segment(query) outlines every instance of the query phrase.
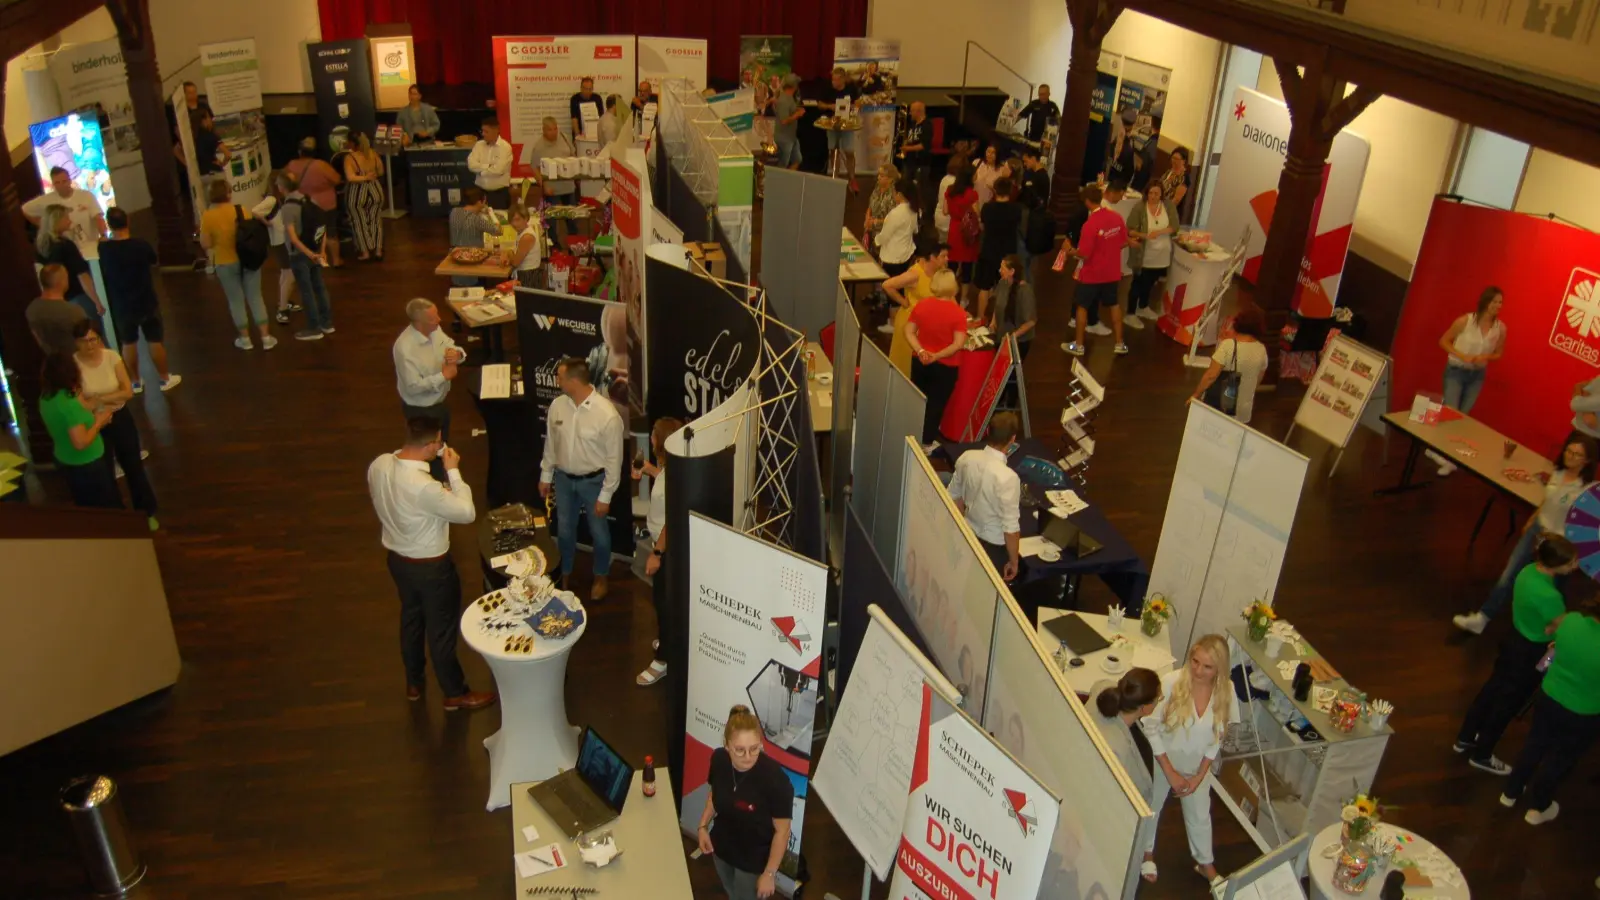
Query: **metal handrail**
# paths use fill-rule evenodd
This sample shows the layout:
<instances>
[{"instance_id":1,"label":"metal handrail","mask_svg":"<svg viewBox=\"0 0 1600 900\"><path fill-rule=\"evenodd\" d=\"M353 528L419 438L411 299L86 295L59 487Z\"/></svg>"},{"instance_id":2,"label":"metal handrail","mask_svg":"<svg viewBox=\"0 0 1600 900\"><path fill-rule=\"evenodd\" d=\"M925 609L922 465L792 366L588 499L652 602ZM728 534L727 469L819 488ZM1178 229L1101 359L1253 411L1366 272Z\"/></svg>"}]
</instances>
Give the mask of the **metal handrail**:
<instances>
[{"instance_id":1,"label":"metal handrail","mask_svg":"<svg viewBox=\"0 0 1600 900\"><path fill-rule=\"evenodd\" d=\"M198 55L181 66L162 79L162 97L168 99L182 81L191 79L184 77L185 73L192 67L197 65L202 58Z\"/></svg>"},{"instance_id":2,"label":"metal handrail","mask_svg":"<svg viewBox=\"0 0 1600 900\"><path fill-rule=\"evenodd\" d=\"M958 121L964 122L965 112L966 89L968 85L968 72L972 47L976 47L997 64L1016 77L1028 87L1024 95L1031 100L1036 89L1036 84L1030 81L976 41L968 40L964 50L963 73L961 88L958 104Z\"/></svg>"}]
</instances>

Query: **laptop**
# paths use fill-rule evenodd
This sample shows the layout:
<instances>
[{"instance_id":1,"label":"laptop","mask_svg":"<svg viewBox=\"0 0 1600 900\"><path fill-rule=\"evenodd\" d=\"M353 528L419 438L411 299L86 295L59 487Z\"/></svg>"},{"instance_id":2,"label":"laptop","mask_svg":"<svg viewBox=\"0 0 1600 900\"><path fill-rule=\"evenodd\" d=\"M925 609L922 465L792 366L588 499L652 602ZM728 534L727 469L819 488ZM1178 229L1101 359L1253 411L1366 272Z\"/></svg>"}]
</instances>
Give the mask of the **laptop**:
<instances>
[{"instance_id":1,"label":"laptop","mask_svg":"<svg viewBox=\"0 0 1600 900\"><path fill-rule=\"evenodd\" d=\"M1046 631L1065 644L1074 655L1083 656L1108 648L1111 643L1079 616L1075 614L1069 614L1046 620L1043 626Z\"/></svg>"},{"instance_id":2,"label":"laptop","mask_svg":"<svg viewBox=\"0 0 1600 900\"><path fill-rule=\"evenodd\" d=\"M1080 559L1102 550L1102 545L1069 520L1046 513L1043 517L1041 536L1061 549L1064 554Z\"/></svg>"},{"instance_id":3,"label":"laptop","mask_svg":"<svg viewBox=\"0 0 1600 900\"><path fill-rule=\"evenodd\" d=\"M632 783L634 768L590 726L583 732L576 766L528 788L529 795L570 839L619 818Z\"/></svg>"}]
</instances>

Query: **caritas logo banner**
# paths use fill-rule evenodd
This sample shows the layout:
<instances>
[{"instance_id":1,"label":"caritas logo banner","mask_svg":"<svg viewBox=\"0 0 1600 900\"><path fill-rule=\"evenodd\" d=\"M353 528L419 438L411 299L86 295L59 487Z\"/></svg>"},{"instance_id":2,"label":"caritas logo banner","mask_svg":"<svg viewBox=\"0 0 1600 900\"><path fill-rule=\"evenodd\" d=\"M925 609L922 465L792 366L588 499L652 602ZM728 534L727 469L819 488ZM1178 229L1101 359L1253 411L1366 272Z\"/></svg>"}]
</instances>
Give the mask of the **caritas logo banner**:
<instances>
[{"instance_id":1,"label":"caritas logo banner","mask_svg":"<svg viewBox=\"0 0 1600 900\"><path fill-rule=\"evenodd\" d=\"M1254 284L1257 280L1268 231L1278 197L1278 187L1287 152L1291 116L1283 102L1243 87L1236 89L1223 143L1219 172L1206 227L1214 243L1230 249L1249 226L1251 232L1242 277ZM1322 176L1323 182L1301 266L1300 283L1291 308L1312 319L1332 316L1351 237L1353 221L1371 149L1367 140L1345 129L1336 136Z\"/></svg>"},{"instance_id":2,"label":"caritas logo banner","mask_svg":"<svg viewBox=\"0 0 1600 900\"><path fill-rule=\"evenodd\" d=\"M897 855L890 896L912 900L1033 900L1037 898L1059 813L1059 802L995 743L984 731L924 685L922 691L922 713L903 835Z\"/></svg>"}]
</instances>

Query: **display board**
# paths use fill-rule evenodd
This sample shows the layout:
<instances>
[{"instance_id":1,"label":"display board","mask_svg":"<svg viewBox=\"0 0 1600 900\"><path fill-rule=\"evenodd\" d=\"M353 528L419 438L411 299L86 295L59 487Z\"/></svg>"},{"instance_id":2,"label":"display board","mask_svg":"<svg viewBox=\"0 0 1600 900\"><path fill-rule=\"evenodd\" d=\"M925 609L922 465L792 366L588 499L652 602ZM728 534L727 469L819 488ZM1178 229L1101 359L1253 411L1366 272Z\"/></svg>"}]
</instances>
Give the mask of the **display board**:
<instances>
[{"instance_id":1,"label":"display board","mask_svg":"<svg viewBox=\"0 0 1600 900\"><path fill-rule=\"evenodd\" d=\"M104 117L101 138L118 207L130 212L148 208L151 202L140 150L140 144L119 41L113 40L67 45L49 57L48 67L61 103L53 112L81 111L91 107ZM35 106L36 115L46 113Z\"/></svg>"},{"instance_id":2,"label":"display board","mask_svg":"<svg viewBox=\"0 0 1600 900\"><path fill-rule=\"evenodd\" d=\"M376 108L380 110L397 110L409 104L409 87L418 80L415 73L416 60L412 37L407 34L370 38L370 52Z\"/></svg>"},{"instance_id":3,"label":"display board","mask_svg":"<svg viewBox=\"0 0 1600 900\"><path fill-rule=\"evenodd\" d=\"M835 713L816 772L815 788L841 829L879 879L887 881L901 837L901 825L910 788L922 710L922 690L926 684L953 704L960 703L960 694L877 605L868 606L870 619L852 670L852 678Z\"/></svg>"},{"instance_id":4,"label":"display board","mask_svg":"<svg viewBox=\"0 0 1600 900\"><path fill-rule=\"evenodd\" d=\"M781 870L793 879L799 852L810 776L828 573L827 567L695 513L689 519L688 549L690 586L688 686L685 766L680 824L686 833L695 834L709 792L708 775L712 752L725 745L723 731L730 709L738 703L750 707L761 721L764 732L763 754L779 764L796 789L789 845Z\"/></svg>"},{"instance_id":5,"label":"display board","mask_svg":"<svg viewBox=\"0 0 1600 900\"><path fill-rule=\"evenodd\" d=\"M762 282L766 288L769 308L782 322L805 334L808 340L817 340L828 323L837 322L836 299L840 288L837 275L838 240L829 227L843 220L846 203L846 185L842 180L770 166L765 171L765 201L763 205Z\"/></svg>"},{"instance_id":6,"label":"display board","mask_svg":"<svg viewBox=\"0 0 1600 900\"><path fill-rule=\"evenodd\" d=\"M1137 866L1142 857L1142 837L1155 827L1155 818L1072 690L1066 685L1015 602L1002 602L995 624L993 663L983 723L996 740L1063 801L1049 859L1038 893L1040 900L1067 897L1112 899L1130 897L1138 884Z\"/></svg>"},{"instance_id":7,"label":"display board","mask_svg":"<svg viewBox=\"0 0 1600 900\"><path fill-rule=\"evenodd\" d=\"M614 260L616 279L615 299L620 300L626 312L626 335L629 414L624 421L640 420L645 416L648 386L647 371L645 250L650 238L653 209L643 150L630 149L621 157L613 156L611 160L612 211L616 241Z\"/></svg>"},{"instance_id":8,"label":"display board","mask_svg":"<svg viewBox=\"0 0 1600 900\"><path fill-rule=\"evenodd\" d=\"M949 701L924 684L911 788L890 896L915 900L988 897L992 900L1031 900L1039 895L1041 878L1050 853L1061 801L1031 773L1000 747L984 729Z\"/></svg>"},{"instance_id":9,"label":"display board","mask_svg":"<svg viewBox=\"0 0 1600 900\"><path fill-rule=\"evenodd\" d=\"M984 708L993 630L999 593L998 578L986 556L965 528L962 514L955 507L915 438L906 436L898 443L904 462L899 548L896 567L896 586L909 605L911 612L939 667L964 695L964 708L980 715ZM893 444L886 445L884 454L896 452Z\"/></svg>"},{"instance_id":10,"label":"display board","mask_svg":"<svg viewBox=\"0 0 1600 900\"><path fill-rule=\"evenodd\" d=\"M635 92L634 36L605 35L601 36L498 36L491 39L494 69L496 112L502 136L512 144L514 154L513 177L527 178L533 171L524 161L523 145L541 135L543 118L554 117L561 132L574 140L570 102L585 77L594 79L594 93L602 99L610 93L630 98Z\"/></svg>"},{"instance_id":11,"label":"display board","mask_svg":"<svg viewBox=\"0 0 1600 900\"><path fill-rule=\"evenodd\" d=\"M755 89L747 87L715 94L705 98L707 105L738 139L746 149L754 151L758 143L755 125L757 110Z\"/></svg>"},{"instance_id":12,"label":"display board","mask_svg":"<svg viewBox=\"0 0 1600 900\"><path fill-rule=\"evenodd\" d=\"M306 44L318 114L318 143L323 152L333 154L345 149L353 132L373 135L376 124L376 112L373 96L368 41L363 39Z\"/></svg>"},{"instance_id":13,"label":"display board","mask_svg":"<svg viewBox=\"0 0 1600 900\"><path fill-rule=\"evenodd\" d=\"M649 383L656 387L649 395L647 407L650 421L667 416L689 421L717 407L752 376L759 360L760 342L756 322L749 307L711 279L656 259L645 259L648 295L657 299L644 310L652 349L649 359Z\"/></svg>"},{"instance_id":14,"label":"display board","mask_svg":"<svg viewBox=\"0 0 1600 900\"><path fill-rule=\"evenodd\" d=\"M1294 426L1305 428L1343 451L1382 384L1389 364L1387 356L1340 333L1332 338L1294 417Z\"/></svg>"},{"instance_id":15,"label":"display board","mask_svg":"<svg viewBox=\"0 0 1600 900\"><path fill-rule=\"evenodd\" d=\"M981 385L973 407L962 426L961 442L965 443L980 440L985 433L1006 385L1012 377L1018 353L1013 336L1007 335L1001 342Z\"/></svg>"},{"instance_id":16,"label":"display board","mask_svg":"<svg viewBox=\"0 0 1600 900\"><path fill-rule=\"evenodd\" d=\"M874 38L835 38L833 67L846 69L848 80L862 89L862 105L860 111L862 127L849 138L853 144L856 174L876 173L881 166L891 161L896 137L897 112L898 70L901 52L900 41Z\"/></svg>"},{"instance_id":17,"label":"display board","mask_svg":"<svg viewBox=\"0 0 1600 900\"><path fill-rule=\"evenodd\" d=\"M1219 244L1231 245L1250 227L1243 277L1254 284L1257 280L1288 145L1290 118L1286 104L1253 90L1239 86L1232 97L1232 115L1222 144L1220 164L1206 226ZM1353 222L1370 151L1369 141L1347 130L1341 131L1334 139L1313 218L1313 226L1301 267L1301 274L1292 309L1309 318L1326 318L1332 315L1352 233Z\"/></svg>"},{"instance_id":18,"label":"display board","mask_svg":"<svg viewBox=\"0 0 1600 900\"><path fill-rule=\"evenodd\" d=\"M658 93L667 79L682 79L698 90L707 86L707 41L703 39L641 36L637 40L637 80L650 82L654 91Z\"/></svg>"},{"instance_id":19,"label":"display board","mask_svg":"<svg viewBox=\"0 0 1600 900\"><path fill-rule=\"evenodd\" d=\"M1087 145L1081 172L1081 183L1086 184L1102 181L1110 161L1108 157L1113 134L1112 119L1123 58L1118 54L1102 50L1098 57L1096 79L1091 99Z\"/></svg>"},{"instance_id":20,"label":"display board","mask_svg":"<svg viewBox=\"0 0 1600 900\"><path fill-rule=\"evenodd\" d=\"M253 37L199 46L201 69L207 102L216 117L260 109L263 105L256 45Z\"/></svg>"},{"instance_id":21,"label":"display board","mask_svg":"<svg viewBox=\"0 0 1600 900\"><path fill-rule=\"evenodd\" d=\"M1170 88L1172 70L1126 56L1123 60L1121 78L1117 93L1116 111L1120 114L1123 109L1131 108L1136 111L1136 121L1129 131L1129 136L1136 149L1149 161L1154 159L1158 147L1165 105Z\"/></svg>"}]
</instances>

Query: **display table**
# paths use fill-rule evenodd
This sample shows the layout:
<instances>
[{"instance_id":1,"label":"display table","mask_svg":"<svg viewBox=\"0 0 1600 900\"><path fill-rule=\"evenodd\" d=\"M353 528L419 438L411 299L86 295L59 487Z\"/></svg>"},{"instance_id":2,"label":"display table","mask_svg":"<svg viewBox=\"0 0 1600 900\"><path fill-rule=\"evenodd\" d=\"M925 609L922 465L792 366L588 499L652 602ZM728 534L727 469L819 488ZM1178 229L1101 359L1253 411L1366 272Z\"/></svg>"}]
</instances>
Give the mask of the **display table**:
<instances>
[{"instance_id":1,"label":"display table","mask_svg":"<svg viewBox=\"0 0 1600 900\"><path fill-rule=\"evenodd\" d=\"M1142 632L1139 618L1126 615L1120 628L1111 629L1107 615L1082 612L1075 613L1103 637L1113 642L1112 647L1082 656L1085 664L1077 667L1069 665L1061 670L1064 680L1081 696L1088 696L1095 683L1119 678L1127 669L1112 673L1101 667L1108 656L1117 655L1126 666L1149 669L1159 675L1171 671L1175 664L1166 634L1149 637ZM1049 620L1069 614L1066 610L1041 608L1038 614L1037 630L1042 643L1047 647L1063 644L1043 627Z\"/></svg>"},{"instance_id":2,"label":"display table","mask_svg":"<svg viewBox=\"0 0 1600 900\"><path fill-rule=\"evenodd\" d=\"M1473 475L1493 489L1471 534L1469 547L1481 531L1496 496L1505 496L1512 505L1512 527L1517 524L1516 510L1520 507L1536 508L1543 502L1544 486L1538 480L1524 481L1509 479L1505 473L1509 470L1520 469L1532 475L1549 474L1555 471L1552 462L1520 444L1508 459L1504 454L1505 436L1480 421L1464 415L1431 425L1412 421L1408 410L1383 414L1382 421L1412 438L1398 485L1374 492L1380 495L1399 493L1423 487L1432 483L1433 479L1413 480L1416 466L1425 448L1433 450ZM1467 456L1457 453L1456 449L1475 449L1475 455Z\"/></svg>"},{"instance_id":3,"label":"display table","mask_svg":"<svg viewBox=\"0 0 1600 900\"><path fill-rule=\"evenodd\" d=\"M841 226L841 247L839 269L839 277L853 305L860 299L859 295L870 290L888 278L887 273L850 231L848 227Z\"/></svg>"},{"instance_id":4,"label":"display table","mask_svg":"<svg viewBox=\"0 0 1600 900\"><path fill-rule=\"evenodd\" d=\"M600 829L611 833L621 854L602 869L590 866L580 861L577 847L528 794L529 783L513 784L511 791L513 850L517 854L559 843L563 855L572 857L565 868L527 878L516 877L514 897L521 899L530 888L594 888L596 898L649 898L653 900L690 900L694 897L689 878L686 854L675 811L673 787L664 766L658 766L655 797L642 795L642 773L636 771L621 817ZM538 837L532 842L525 840L523 828L534 827ZM562 900L572 894L554 894L551 900ZM643 761L631 760L637 766Z\"/></svg>"},{"instance_id":5,"label":"display table","mask_svg":"<svg viewBox=\"0 0 1600 900\"><path fill-rule=\"evenodd\" d=\"M1202 254L1189 251L1174 243L1171 261L1162 294L1163 312L1157 324L1163 333L1187 347L1193 339L1193 329L1203 316L1206 305L1229 266L1230 254L1223 248L1212 246ZM1219 316L1213 316L1200 333L1200 344L1207 347L1216 343Z\"/></svg>"},{"instance_id":6,"label":"display table","mask_svg":"<svg viewBox=\"0 0 1600 900\"><path fill-rule=\"evenodd\" d=\"M487 361L493 363L505 362L504 338L503 331L505 325L514 325L517 320L513 295L508 295L500 299L500 305L512 307L504 313L486 317L476 311L481 301L463 301L447 297L445 302L463 326L480 334L487 351Z\"/></svg>"},{"instance_id":7,"label":"display table","mask_svg":"<svg viewBox=\"0 0 1600 900\"><path fill-rule=\"evenodd\" d=\"M806 343L806 351L811 354L812 360L807 385L809 397L813 433L820 434L831 433L833 421L832 391L833 366L819 343L813 341Z\"/></svg>"},{"instance_id":8,"label":"display table","mask_svg":"<svg viewBox=\"0 0 1600 900\"><path fill-rule=\"evenodd\" d=\"M487 506L493 507L512 502L523 502L542 510L544 504L537 487L544 440L545 425L536 407L537 400L525 390L519 393L516 388L524 383L518 374L521 367L516 359L511 359L514 386L510 397L485 399L481 396L481 368L467 378L466 387L473 398L486 430L488 473L485 489ZM546 552L548 557L555 558L555 554Z\"/></svg>"},{"instance_id":9,"label":"display table","mask_svg":"<svg viewBox=\"0 0 1600 900\"><path fill-rule=\"evenodd\" d=\"M1470 890L1457 864L1430 842L1410 831L1385 823L1380 823L1376 830L1395 839L1400 848L1394 861L1409 860L1434 883L1428 887L1407 885L1406 896L1439 900L1470 900ZM1315 836L1310 846L1308 865L1311 890L1308 900L1342 900L1355 896L1375 897L1385 877L1385 872L1379 872L1362 895L1351 895L1332 886L1332 877L1336 863L1341 823L1327 825Z\"/></svg>"},{"instance_id":10,"label":"display table","mask_svg":"<svg viewBox=\"0 0 1600 900\"><path fill-rule=\"evenodd\" d=\"M483 741L490 755L490 779L486 809L491 811L509 805L511 783L546 779L576 764L579 731L569 724L565 707L564 684L568 655L587 629L588 617L571 635L558 640L535 637L532 654L509 654L503 651L507 637L535 635L525 623L512 630L485 633L481 626L483 612L475 601L467 607L460 621L460 634L469 646L486 660L496 680L501 710L501 729Z\"/></svg>"},{"instance_id":11,"label":"display table","mask_svg":"<svg viewBox=\"0 0 1600 900\"><path fill-rule=\"evenodd\" d=\"M436 275L448 277L487 278L498 282L509 279L513 270L510 264L492 256L484 262L476 265L462 265L453 261L448 252L434 271Z\"/></svg>"},{"instance_id":12,"label":"display table","mask_svg":"<svg viewBox=\"0 0 1600 900\"><path fill-rule=\"evenodd\" d=\"M447 217L453 208L460 205L462 191L475 184L475 175L466 167L470 149L457 147L452 144L439 143L406 148L402 153L407 170L408 199L411 214L426 217Z\"/></svg>"}]
</instances>

